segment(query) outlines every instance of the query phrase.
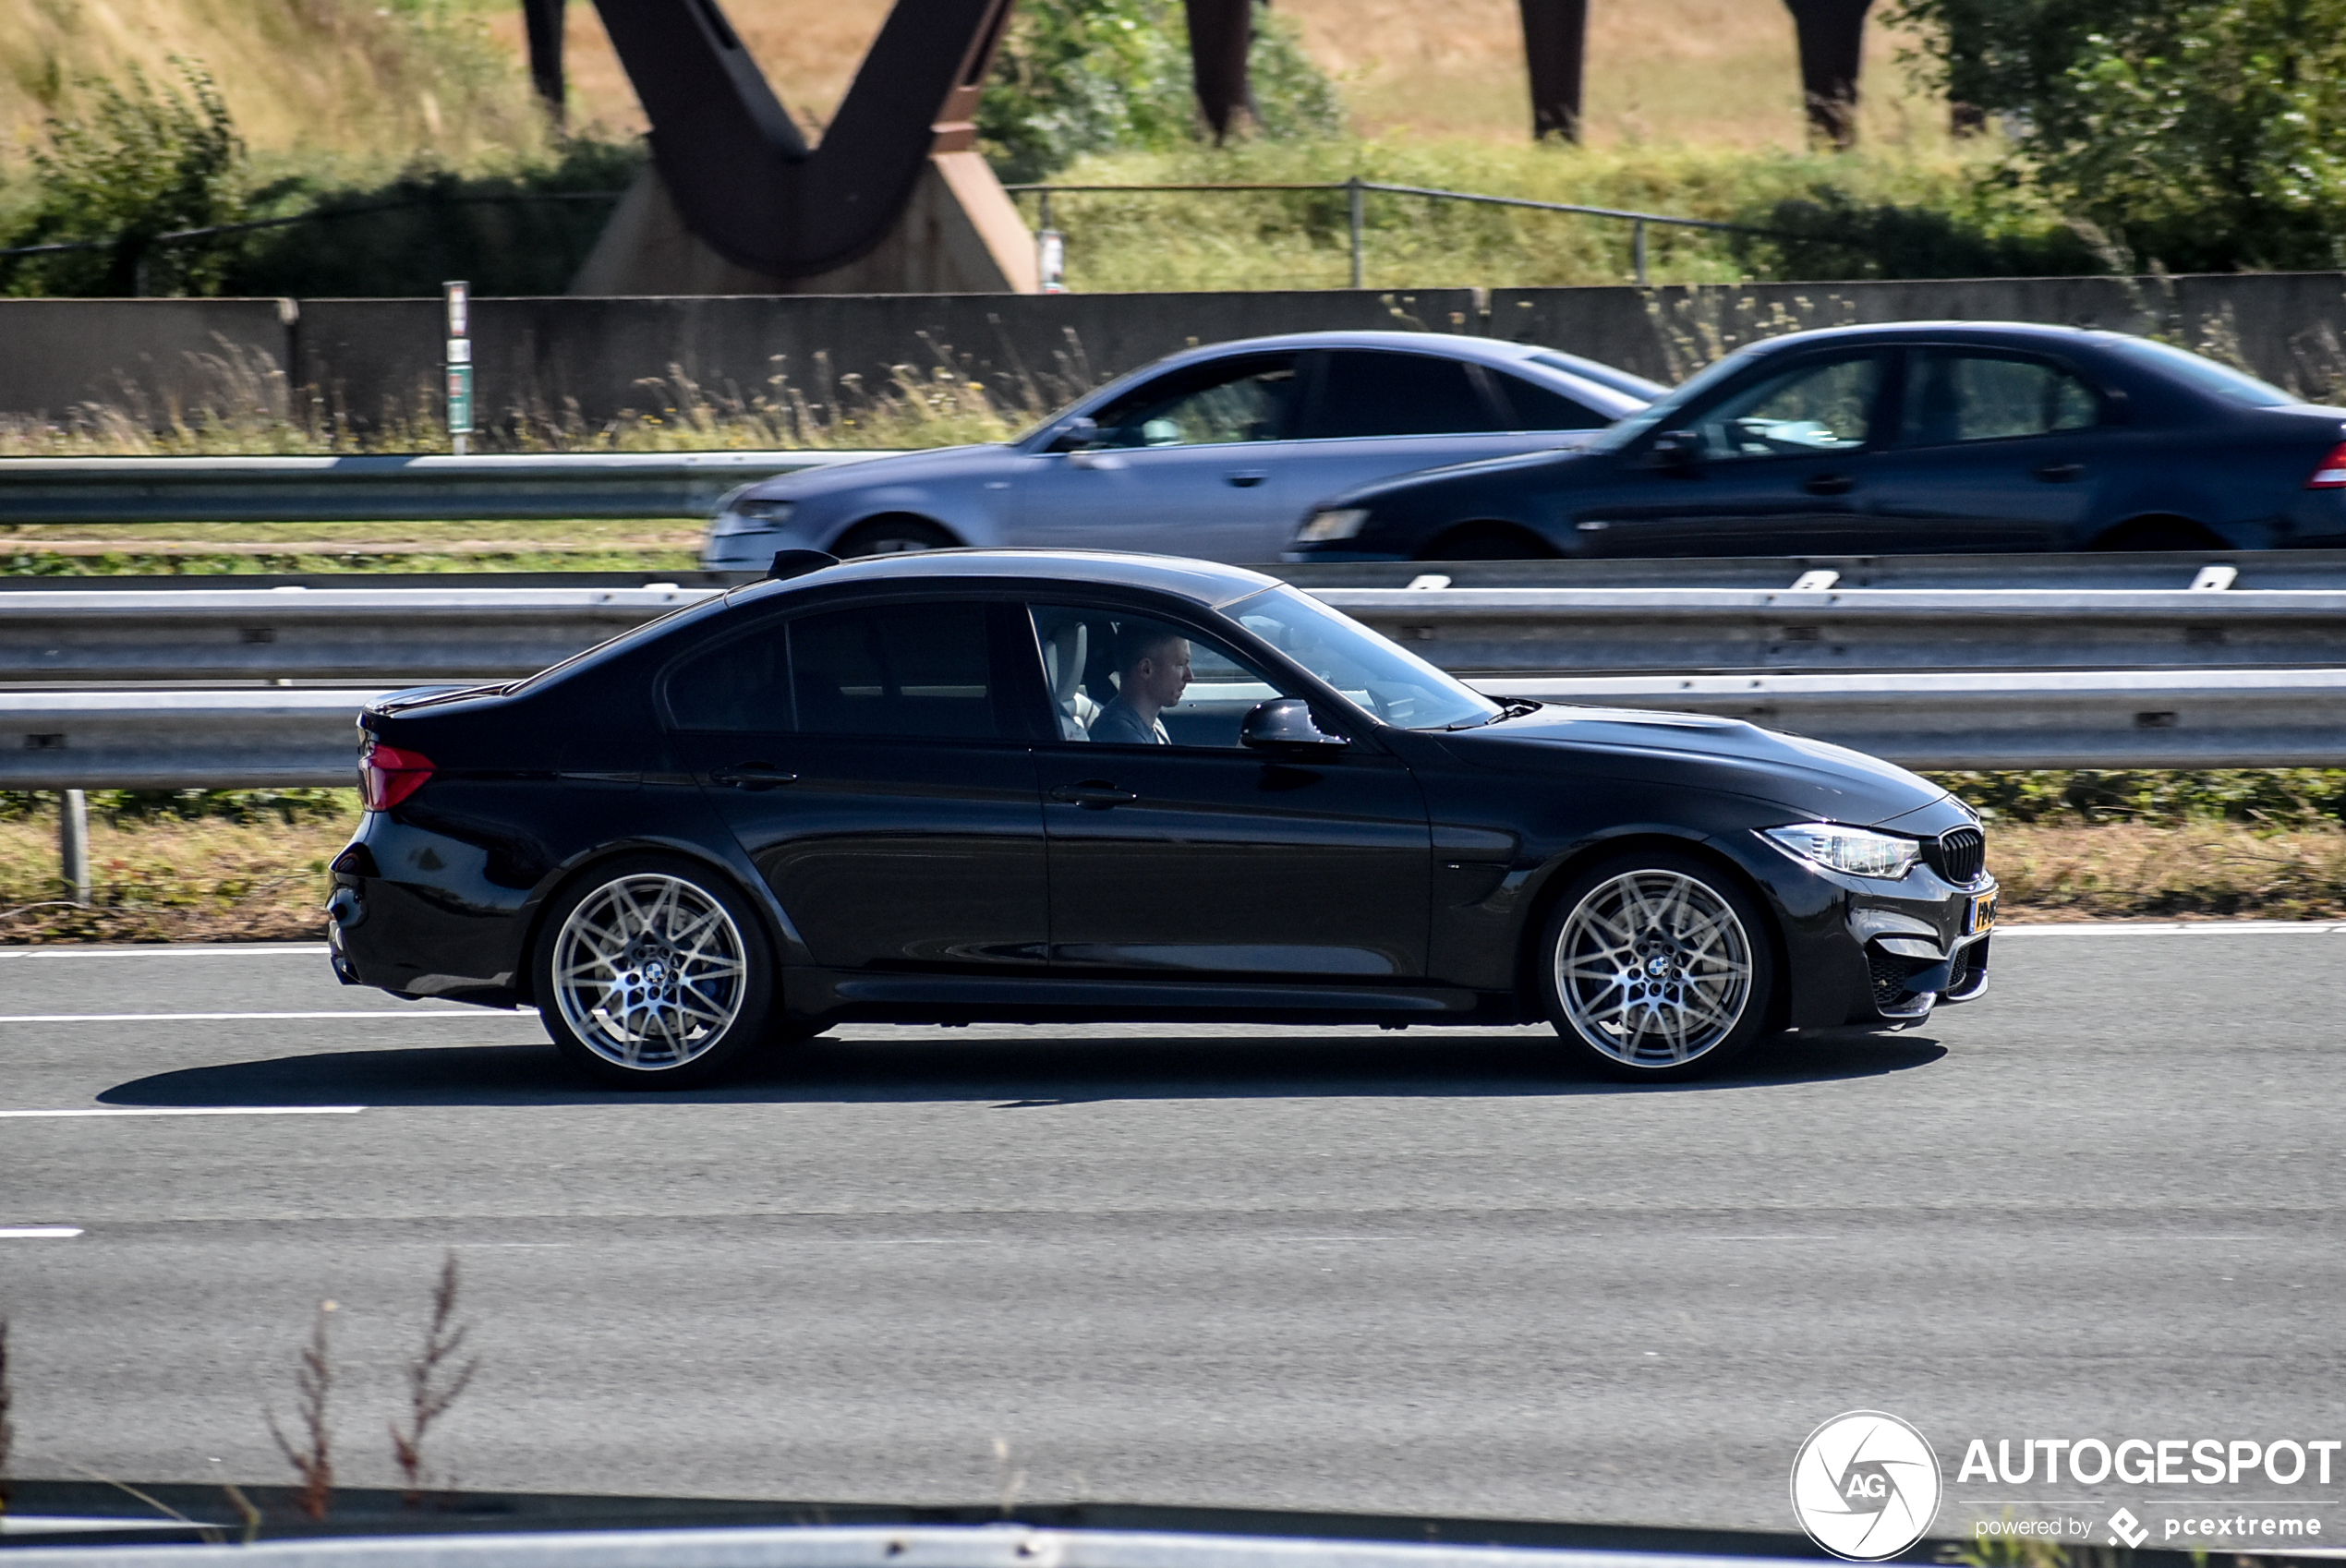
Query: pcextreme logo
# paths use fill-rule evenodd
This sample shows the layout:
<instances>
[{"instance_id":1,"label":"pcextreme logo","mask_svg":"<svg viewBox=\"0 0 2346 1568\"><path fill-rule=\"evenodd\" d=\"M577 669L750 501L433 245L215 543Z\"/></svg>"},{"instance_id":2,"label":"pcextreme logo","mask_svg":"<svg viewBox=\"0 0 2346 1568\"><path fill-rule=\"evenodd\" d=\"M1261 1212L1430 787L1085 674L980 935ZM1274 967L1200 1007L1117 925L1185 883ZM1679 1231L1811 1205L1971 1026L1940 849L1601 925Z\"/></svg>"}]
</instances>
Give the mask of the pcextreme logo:
<instances>
[{"instance_id":1,"label":"pcextreme logo","mask_svg":"<svg viewBox=\"0 0 2346 1568\"><path fill-rule=\"evenodd\" d=\"M1941 1473L1934 1452L1917 1429L1899 1417L1871 1410L1841 1414L1819 1427L1800 1447L1792 1471L1791 1495L1794 1513L1806 1532L1830 1554L1853 1562L1872 1562L1892 1557L1918 1540L1929 1528L1941 1502Z\"/></svg>"}]
</instances>

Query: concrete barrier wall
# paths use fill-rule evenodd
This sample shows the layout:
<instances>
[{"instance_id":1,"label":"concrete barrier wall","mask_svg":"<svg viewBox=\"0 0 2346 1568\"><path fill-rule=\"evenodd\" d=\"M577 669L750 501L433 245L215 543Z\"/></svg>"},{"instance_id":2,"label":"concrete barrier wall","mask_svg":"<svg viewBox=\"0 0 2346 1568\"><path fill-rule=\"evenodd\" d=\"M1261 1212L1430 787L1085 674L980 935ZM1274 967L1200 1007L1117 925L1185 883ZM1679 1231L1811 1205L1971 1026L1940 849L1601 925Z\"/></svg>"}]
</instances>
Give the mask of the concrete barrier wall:
<instances>
[{"instance_id":1,"label":"concrete barrier wall","mask_svg":"<svg viewBox=\"0 0 2346 1568\"><path fill-rule=\"evenodd\" d=\"M1047 404L1186 345L1284 331L1366 328L1467 332L1554 346L1671 381L1746 341L1807 328L1895 320L2021 320L2146 332L2236 361L2311 397L2346 399L2346 272L2135 279L2079 278L1500 290L1326 291L1126 295L482 299L474 308L478 404L485 420L526 415L598 424L630 411L651 414L699 395L750 404L790 388L826 403L850 377L877 389L901 366L924 378L941 365L982 380L1006 403ZM172 406L236 403L269 392L249 370L283 371L294 397L368 429L392 419L438 416L439 306L435 300L0 300L0 415L61 416L103 404L151 419Z\"/></svg>"}]
</instances>

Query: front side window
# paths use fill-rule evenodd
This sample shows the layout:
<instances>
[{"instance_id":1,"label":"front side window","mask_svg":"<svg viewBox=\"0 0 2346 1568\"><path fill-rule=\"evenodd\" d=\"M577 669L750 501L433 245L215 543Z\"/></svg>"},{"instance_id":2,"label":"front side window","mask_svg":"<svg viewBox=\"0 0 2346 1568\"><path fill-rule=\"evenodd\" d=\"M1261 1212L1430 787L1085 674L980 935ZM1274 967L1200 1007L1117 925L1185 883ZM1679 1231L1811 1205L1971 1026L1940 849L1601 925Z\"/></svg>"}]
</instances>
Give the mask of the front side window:
<instances>
[{"instance_id":1,"label":"front side window","mask_svg":"<svg viewBox=\"0 0 2346 1568\"><path fill-rule=\"evenodd\" d=\"M1031 609L1058 734L1063 742L1100 744L1237 748L1244 717L1256 704L1290 694L1226 647L1186 626L1122 610L1039 604Z\"/></svg>"},{"instance_id":2,"label":"front side window","mask_svg":"<svg viewBox=\"0 0 2346 1568\"><path fill-rule=\"evenodd\" d=\"M1784 369L1723 399L1694 419L1705 459L1721 462L1855 451L1868 444L1881 379L1881 356L1869 352L1863 355L1808 360Z\"/></svg>"},{"instance_id":3,"label":"front side window","mask_svg":"<svg viewBox=\"0 0 2346 1568\"><path fill-rule=\"evenodd\" d=\"M2049 363L2019 356L1943 348L1922 348L1909 353L1899 431L1902 445L1930 446L2033 436L2089 428L2099 420L2099 402L2092 391L2074 376Z\"/></svg>"},{"instance_id":4,"label":"front side window","mask_svg":"<svg viewBox=\"0 0 2346 1568\"><path fill-rule=\"evenodd\" d=\"M1610 423L1610 416L1555 391L1518 376L1497 373L1492 378L1514 414L1514 428L1528 431L1592 429Z\"/></svg>"},{"instance_id":5,"label":"front side window","mask_svg":"<svg viewBox=\"0 0 2346 1568\"><path fill-rule=\"evenodd\" d=\"M1305 439L1373 438L1489 432L1507 428L1486 403L1467 364L1429 355L1336 349L1325 354L1321 386L1303 432Z\"/></svg>"},{"instance_id":6,"label":"front side window","mask_svg":"<svg viewBox=\"0 0 2346 1568\"><path fill-rule=\"evenodd\" d=\"M1501 706L1435 667L1306 593L1284 586L1264 590L1223 609L1226 614L1334 689L1354 706L1392 726L1415 730L1464 729L1489 721L1502 714Z\"/></svg>"},{"instance_id":7,"label":"front side window","mask_svg":"<svg viewBox=\"0 0 2346 1568\"><path fill-rule=\"evenodd\" d=\"M946 739L995 739L1003 733L997 714L987 607L980 603L945 602L877 606L802 617L789 625L789 653L797 730L807 733Z\"/></svg>"},{"instance_id":8,"label":"front side window","mask_svg":"<svg viewBox=\"0 0 2346 1568\"><path fill-rule=\"evenodd\" d=\"M1293 355L1258 355L1216 361L1175 371L1131 390L1097 412L1097 446L1129 448L1259 442L1284 439L1298 382Z\"/></svg>"}]
</instances>

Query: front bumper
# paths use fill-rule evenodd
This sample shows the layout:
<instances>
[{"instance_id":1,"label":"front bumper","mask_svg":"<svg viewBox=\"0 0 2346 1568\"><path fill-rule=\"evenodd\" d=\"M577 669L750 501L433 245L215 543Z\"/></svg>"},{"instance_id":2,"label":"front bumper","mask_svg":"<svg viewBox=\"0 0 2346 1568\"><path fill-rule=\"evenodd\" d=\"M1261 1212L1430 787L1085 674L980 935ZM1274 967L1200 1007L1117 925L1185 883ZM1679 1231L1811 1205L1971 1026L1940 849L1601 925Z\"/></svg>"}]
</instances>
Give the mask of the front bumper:
<instances>
[{"instance_id":1,"label":"front bumper","mask_svg":"<svg viewBox=\"0 0 2346 1568\"><path fill-rule=\"evenodd\" d=\"M1844 1023L1905 1027L1923 1020L1939 1006L1972 1002L1987 993L1989 959L1999 887L1990 875L1961 887L1948 883L1926 866L1919 866L1896 884L1828 874L1829 880L1844 885L1844 939L1863 957L1863 986L1849 997Z\"/></svg>"}]
</instances>

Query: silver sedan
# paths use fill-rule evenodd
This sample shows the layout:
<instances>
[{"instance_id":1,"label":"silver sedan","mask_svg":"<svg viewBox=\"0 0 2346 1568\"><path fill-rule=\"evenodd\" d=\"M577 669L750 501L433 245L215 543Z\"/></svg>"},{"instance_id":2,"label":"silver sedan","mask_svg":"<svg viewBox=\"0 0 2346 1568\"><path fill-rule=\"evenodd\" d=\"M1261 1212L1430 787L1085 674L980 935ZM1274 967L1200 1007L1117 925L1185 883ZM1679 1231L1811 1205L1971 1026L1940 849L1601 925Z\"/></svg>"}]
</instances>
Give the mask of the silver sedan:
<instances>
[{"instance_id":1,"label":"silver sedan","mask_svg":"<svg viewBox=\"0 0 2346 1568\"><path fill-rule=\"evenodd\" d=\"M965 545L1143 549L1236 563L1274 561L1316 501L1356 486L1428 467L1576 445L1663 393L1661 386L1614 368L1536 346L1440 333L1355 332L1292 334L1232 342L1179 353L1094 392L1013 441L904 453L775 477L729 494L711 525L701 561L710 570L762 570L780 549L814 549L846 557Z\"/></svg>"}]
</instances>

